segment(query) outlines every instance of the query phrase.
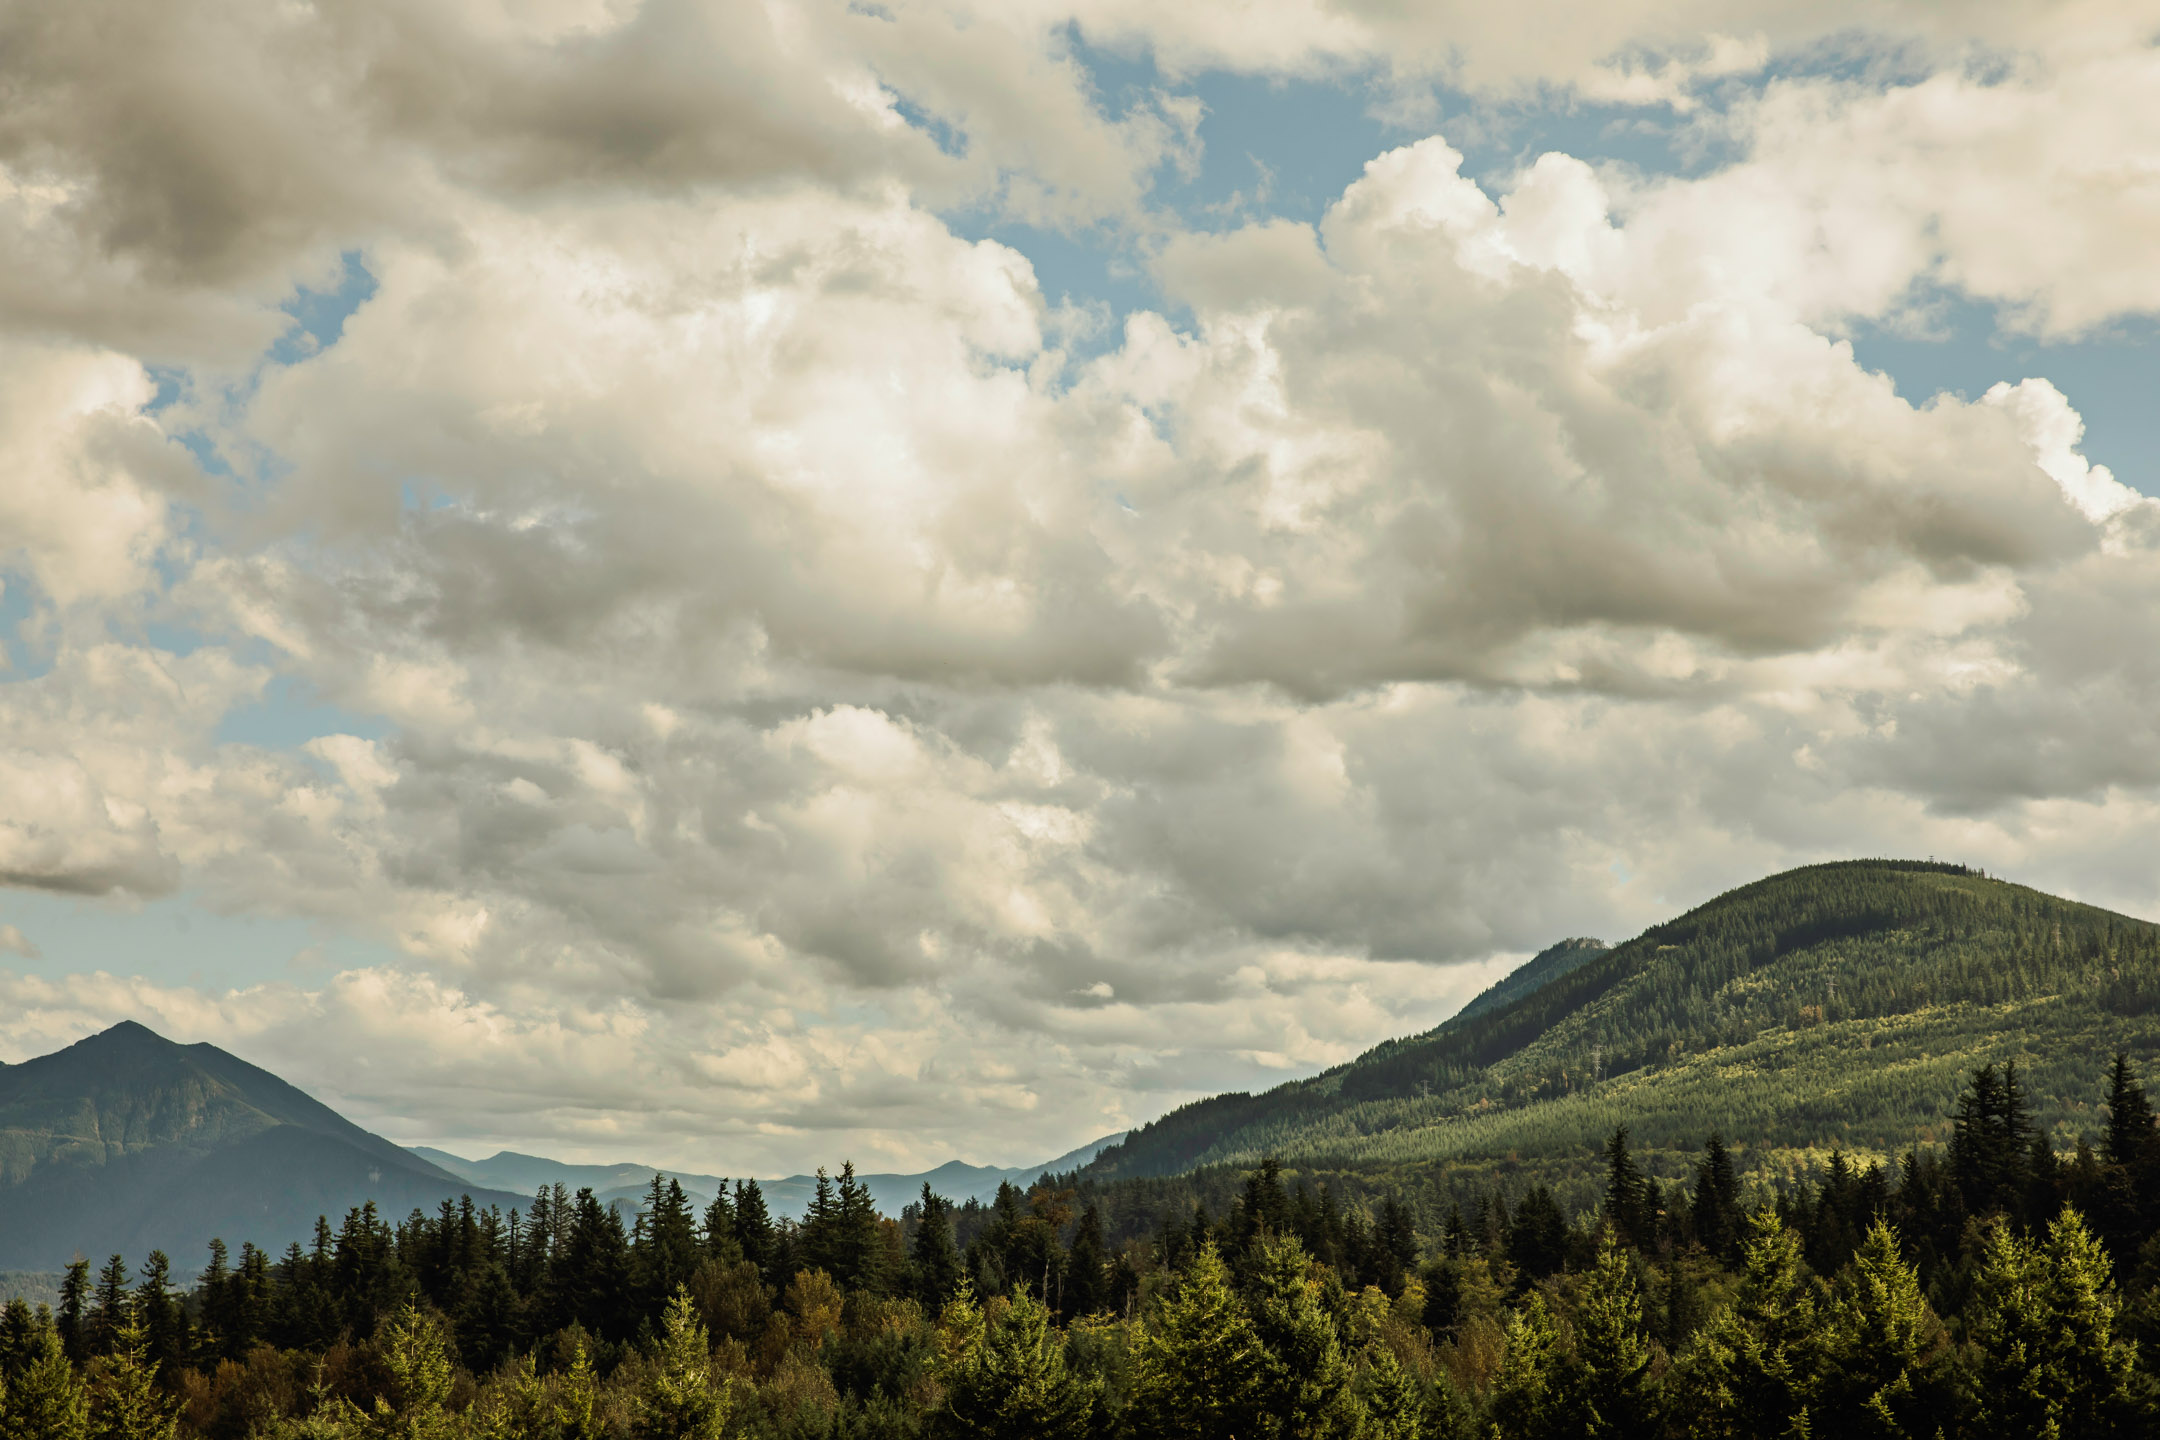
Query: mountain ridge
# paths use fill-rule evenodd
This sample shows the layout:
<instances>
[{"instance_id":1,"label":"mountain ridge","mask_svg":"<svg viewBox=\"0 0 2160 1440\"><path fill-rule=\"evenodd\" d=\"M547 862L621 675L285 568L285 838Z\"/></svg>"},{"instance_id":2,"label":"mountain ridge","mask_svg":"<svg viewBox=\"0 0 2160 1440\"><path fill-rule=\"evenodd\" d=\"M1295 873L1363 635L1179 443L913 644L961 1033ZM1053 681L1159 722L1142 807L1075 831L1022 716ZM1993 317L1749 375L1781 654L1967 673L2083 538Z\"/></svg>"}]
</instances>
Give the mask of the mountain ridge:
<instances>
[{"instance_id":1,"label":"mountain ridge","mask_svg":"<svg viewBox=\"0 0 2160 1440\"><path fill-rule=\"evenodd\" d=\"M475 1187L350 1121L283 1079L210 1044L180 1045L131 1020L57 1051L0 1068L0 1268L46 1271L79 1254L166 1252L184 1272L213 1236L275 1248L309 1236L318 1215L336 1217L371 1198L390 1217L469 1192L480 1205L517 1200L514 1196Z\"/></svg>"},{"instance_id":2,"label":"mountain ridge","mask_svg":"<svg viewBox=\"0 0 2160 1440\"><path fill-rule=\"evenodd\" d=\"M1255 1095L1229 1093L1180 1107L1103 1153L1083 1174L1093 1180L1172 1175L1203 1166L1253 1164L1264 1156L1305 1163L1497 1162L1509 1156L1594 1155L1605 1134L1623 1124L1674 1173L1713 1128L1754 1149L1749 1164L1770 1174L1830 1147L1887 1155L1940 1119L1940 1096L1960 1089L1963 1069L1991 1060L2020 1059L2042 1119L2068 1147L2092 1101L2094 1053L2160 1057L2160 925L2055 897L1956 865L1927 861L1842 861L1790 870L1726 892L1483 1013L1378 1046L1322 1075Z\"/></svg>"}]
</instances>

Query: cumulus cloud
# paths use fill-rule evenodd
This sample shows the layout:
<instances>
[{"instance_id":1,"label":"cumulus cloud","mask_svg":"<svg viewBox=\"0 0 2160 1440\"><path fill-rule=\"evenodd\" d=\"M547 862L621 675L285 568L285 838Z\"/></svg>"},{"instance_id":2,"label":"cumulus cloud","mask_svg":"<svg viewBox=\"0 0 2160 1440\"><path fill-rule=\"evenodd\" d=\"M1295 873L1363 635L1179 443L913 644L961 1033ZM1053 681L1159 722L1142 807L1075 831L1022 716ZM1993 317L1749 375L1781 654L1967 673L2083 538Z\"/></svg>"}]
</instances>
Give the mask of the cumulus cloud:
<instances>
[{"instance_id":1,"label":"cumulus cloud","mask_svg":"<svg viewBox=\"0 0 2160 1440\"><path fill-rule=\"evenodd\" d=\"M1857 851L1950 854L2147 910L2156 805L2160 516L2082 452L2076 402L2040 377L1916 406L1856 363L1842 326L1900 315L1925 285L1959 286L2051 331L2146 309L2126 270L2141 191L2063 181L2060 154L2019 127L2078 129L2086 178L2137 170L2148 130L2069 90L2129 95L2151 57L2038 46L2005 74L1763 82L1699 123L1730 128L1740 158L1690 177L1643 177L1552 154L1481 186L1443 135L1377 154L1318 220L1192 230L1158 207L1148 177L1191 160L1196 112L1173 92L1106 109L1058 7L710 7L649 5L167 8L93 64L89 20L13 21L28 102L0 124L2 240L47 269L10 291L0 417L0 552L19 611L0 708L0 879L119 902L186 889L223 911L301 915L396 946L397 962L219 989L47 952L49 978L0 975L0 1041L19 1057L129 1015L286 1071L396 1135L771 1171L852 1151L864 1160L1035 1159L1204 1091L1304 1073L1443 1016L1521 955L1570 933L1618 935L1779 865ZM1796 7L1709 5L1611 13L1536 62L1588 95L1637 75L1668 104L1820 35ZM1169 303L1082 350L1019 249L962 235L954 205L1047 225L1130 227ZM1216 30L1207 11L1082 14L1086 37L1156 45L1166 66L1357 64L1409 21L1340 6ZM373 288L319 352L264 356L285 299L351 259ZM234 743L220 726L285 681L371 724L285 746ZM1514 30L1483 18L1463 34L1461 78L1503 87L1533 72ZM1978 223L2006 190L2053 205L2048 249ZM1951 44L1918 7L1881 22L1924 47ZM2008 7L1964 33L2005 46L2031 40ZM231 94L198 67L228 53L263 83Z\"/></svg>"}]
</instances>

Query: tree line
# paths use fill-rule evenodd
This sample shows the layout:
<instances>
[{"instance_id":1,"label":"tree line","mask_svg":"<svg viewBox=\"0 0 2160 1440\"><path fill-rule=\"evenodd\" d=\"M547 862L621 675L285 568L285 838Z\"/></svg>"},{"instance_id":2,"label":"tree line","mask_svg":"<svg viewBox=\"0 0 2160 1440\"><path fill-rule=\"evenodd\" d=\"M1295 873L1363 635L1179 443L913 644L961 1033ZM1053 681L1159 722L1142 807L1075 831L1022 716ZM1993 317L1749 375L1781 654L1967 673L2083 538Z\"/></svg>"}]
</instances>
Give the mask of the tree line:
<instances>
[{"instance_id":1,"label":"tree line","mask_svg":"<svg viewBox=\"0 0 2160 1440\"><path fill-rule=\"evenodd\" d=\"M634 1213L552 1186L509 1215L464 1202L390 1223L365 1205L276 1256L214 1242L198 1282L182 1292L166 1256L70 1267L55 1306L0 1311L0 1434L12 1440L675 1440L679 1437L1070 1437L1074 1440L1557 1440L1561 1437L2146 1436L2160 1428L2160 1125L2129 1060L2118 1056L2104 1083L2105 1129L2059 1154L2036 1125L2016 1066L1976 1069L1948 1114L1946 1145L1914 1145L1890 1168L1837 1157L1811 1182L1746 1196L1724 1139L1708 1135L1685 1182L1646 1175L1622 1129L1607 1138L1598 1203L1575 1210L1544 1185L1441 1194L1439 1171L1360 1194L1262 1162L1221 1206L1170 1204L1141 1224L1105 1222L1106 1206L1053 1179L956 1207L928 1189L897 1218L880 1215L850 1167L821 1178L801 1220L774 1218L754 1180L727 1186L703 1209L659 1175Z\"/></svg>"}]
</instances>

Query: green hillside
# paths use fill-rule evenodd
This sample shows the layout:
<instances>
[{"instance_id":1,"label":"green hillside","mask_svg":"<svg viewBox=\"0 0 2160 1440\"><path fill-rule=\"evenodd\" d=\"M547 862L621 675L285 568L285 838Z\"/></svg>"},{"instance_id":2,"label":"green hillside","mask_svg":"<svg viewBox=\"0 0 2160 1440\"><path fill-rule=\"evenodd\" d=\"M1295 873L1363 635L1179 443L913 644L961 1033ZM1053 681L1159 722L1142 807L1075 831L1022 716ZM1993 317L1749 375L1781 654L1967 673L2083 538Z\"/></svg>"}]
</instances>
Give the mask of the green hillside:
<instances>
[{"instance_id":1,"label":"green hillside","mask_svg":"<svg viewBox=\"0 0 2160 1440\"><path fill-rule=\"evenodd\" d=\"M1743 1144L1742 1166L1767 1179L1814 1167L1830 1148L1885 1159L1921 1138L1947 1138L1946 1106L1975 1065L2016 1059L2039 1122L2065 1150L2099 1123L2097 1083L2110 1053L2123 1048L2142 1063L2160 1054L2160 926L2071 902L1948 864L1862 860L1805 867L1732 891L1492 1007L1373 1051L1309 1081L1197 1102L1137 1131L1084 1172L1093 1180L1173 1174L1199 1166L1251 1164L1268 1155L1308 1167L1453 1160L1593 1163L1603 1137L1627 1124L1653 1172L1677 1174L1713 1128Z\"/></svg>"}]
</instances>

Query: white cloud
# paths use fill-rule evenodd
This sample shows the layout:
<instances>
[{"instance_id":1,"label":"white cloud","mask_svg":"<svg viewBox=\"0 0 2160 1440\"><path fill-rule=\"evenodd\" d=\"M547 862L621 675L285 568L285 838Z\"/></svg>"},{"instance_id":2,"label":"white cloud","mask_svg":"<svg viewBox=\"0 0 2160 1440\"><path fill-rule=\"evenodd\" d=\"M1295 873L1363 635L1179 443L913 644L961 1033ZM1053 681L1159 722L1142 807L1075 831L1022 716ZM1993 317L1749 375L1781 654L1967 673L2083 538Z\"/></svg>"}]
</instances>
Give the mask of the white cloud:
<instances>
[{"instance_id":1,"label":"white cloud","mask_svg":"<svg viewBox=\"0 0 2160 1440\"><path fill-rule=\"evenodd\" d=\"M0 977L0 1042L25 1055L126 1015L240 1049L398 1135L772 1171L852 1151L866 1163L1039 1158L1189 1096L1326 1065L1447 1013L1514 958L1570 933L1622 934L1777 865L1858 850L1949 854L2149 910L2160 763L2160 515L2082 455L2075 402L2041 379L1915 407L1855 363L1839 327L1957 286L2053 331L2148 307L2133 261L2145 140L2134 93L2150 54L2046 46L1985 84L1955 65L1908 84L1746 79L1821 30L1795 6L1603 10L1577 33L1460 14L1460 81L1504 89L1534 75L1610 97L1689 102L1737 75L1757 96L1716 110L1745 153L1696 177L1641 178L1549 154L1488 191L1440 136L1379 154L1321 219L1191 234L1153 210L1148 175L1191 160L1193 109L1174 95L1094 96L1054 7L759 7L731 49L728 11L681 4L318 8L277 14L177 5L93 65L73 25L37 34L35 103L0 125L0 241L48 268L0 297L13 339L0 357L0 554L33 603L0 709L0 872L10 884L126 898L188 889L229 912L297 914L398 946L399 963L223 990L47 956L56 978ZM1160 44L1167 65L1350 66L1396 44L1402 73L1443 63L1423 19L1348 7L1251 15L1101 6L1081 17L1090 38ZM962 236L931 207L965 203L1048 224L1129 226L1181 318L1136 311L1106 350L1077 355L1018 250ZM331 346L288 365L259 363L281 297L350 250L376 284ZM282 748L220 742L220 723L282 677L387 730ZM1966 38L2028 43L2009 8L1987 9ZM194 68L209 53L263 82L229 95ZM1917 7L1907 28L1926 64L1956 48ZM147 362L193 361L163 408Z\"/></svg>"}]
</instances>

